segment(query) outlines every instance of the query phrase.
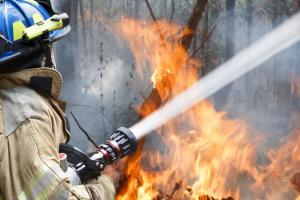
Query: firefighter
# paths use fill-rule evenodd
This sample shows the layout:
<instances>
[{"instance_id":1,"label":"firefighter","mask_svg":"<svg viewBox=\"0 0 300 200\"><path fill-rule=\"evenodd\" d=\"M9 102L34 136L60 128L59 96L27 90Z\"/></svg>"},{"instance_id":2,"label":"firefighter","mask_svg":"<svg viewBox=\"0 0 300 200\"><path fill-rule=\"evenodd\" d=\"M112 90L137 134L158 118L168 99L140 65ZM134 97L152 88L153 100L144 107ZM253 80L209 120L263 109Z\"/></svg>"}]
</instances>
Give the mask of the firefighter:
<instances>
[{"instance_id":1,"label":"firefighter","mask_svg":"<svg viewBox=\"0 0 300 200\"><path fill-rule=\"evenodd\" d=\"M84 199L111 200L115 198L115 189L111 177L103 175L84 185L72 185L68 176L60 167L58 148L60 144L68 142L70 135L64 112L66 106L65 102L59 99L59 95L62 84L62 76L56 69L52 51L51 44L63 37L70 31L67 14L54 13L49 0L0 0L0 120L0 200L24 200L47 199L55 200Z\"/></svg>"}]
</instances>

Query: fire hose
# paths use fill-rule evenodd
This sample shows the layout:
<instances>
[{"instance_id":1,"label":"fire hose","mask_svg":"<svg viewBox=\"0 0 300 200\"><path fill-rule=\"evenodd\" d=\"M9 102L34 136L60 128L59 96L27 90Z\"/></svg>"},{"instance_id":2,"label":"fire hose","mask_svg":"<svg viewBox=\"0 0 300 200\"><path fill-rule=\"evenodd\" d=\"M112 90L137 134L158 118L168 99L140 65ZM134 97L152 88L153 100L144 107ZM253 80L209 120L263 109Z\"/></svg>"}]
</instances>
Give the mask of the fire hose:
<instances>
[{"instance_id":1,"label":"fire hose","mask_svg":"<svg viewBox=\"0 0 300 200\"><path fill-rule=\"evenodd\" d=\"M78 148L68 144L61 144L59 150L60 153L61 167L66 173L70 180L73 185L77 185L82 183L86 183L90 179L100 176L102 171L104 170L106 166L114 163L125 156L136 151L137 145L137 141L135 135L127 128L122 127L114 131L114 132L104 144L98 145L98 148L93 153L86 154Z\"/></svg>"}]
</instances>

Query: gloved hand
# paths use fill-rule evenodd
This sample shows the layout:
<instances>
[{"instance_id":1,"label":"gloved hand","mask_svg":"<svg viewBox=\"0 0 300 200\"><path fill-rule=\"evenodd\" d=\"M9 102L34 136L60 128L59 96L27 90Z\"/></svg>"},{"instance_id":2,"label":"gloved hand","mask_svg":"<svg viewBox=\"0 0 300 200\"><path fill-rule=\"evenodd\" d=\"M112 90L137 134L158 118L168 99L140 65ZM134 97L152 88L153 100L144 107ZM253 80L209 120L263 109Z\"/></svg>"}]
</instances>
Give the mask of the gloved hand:
<instances>
[{"instance_id":1,"label":"gloved hand","mask_svg":"<svg viewBox=\"0 0 300 200\"><path fill-rule=\"evenodd\" d=\"M101 200L105 199L110 200L114 200L116 195L116 192L114 184L111 177L103 174L97 178L91 180L86 184L86 188L87 188L90 194L93 198L94 199Z\"/></svg>"},{"instance_id":2,"label":"gloved hand","mask_svg":"<svg viewBox=\"0 0 300 200\"><path fill-rule=\"evenodd\" d=\"M115 198L117 188L118 189L120 182L121 179L122 181L124 167L126 166L126 161L127 160L123 159L112 165L108 165L102 173L100 177L93 179L89 181L88 182L86 186L91 192L94 197L94 199L101 199L114 200ZM97 193L101 193L100 191L104 191L104 198L96 194Z\"/></svg>"},{"instance_id":3,"label":"gloved hand","mask_svg":"<svg viewBox=\"0 0 300 200\"><path fill-rule=\"evenodd\" d=\"M126 163L127 162L123 159L124 160L120 160L116 163L112 165L106 166L105 170L101 173L108 175L112 180L114 184L116 189L118 189L121 180L122 180L124 173L123 175L123 171L125 167Z\"/></svg>"}]
</instances>

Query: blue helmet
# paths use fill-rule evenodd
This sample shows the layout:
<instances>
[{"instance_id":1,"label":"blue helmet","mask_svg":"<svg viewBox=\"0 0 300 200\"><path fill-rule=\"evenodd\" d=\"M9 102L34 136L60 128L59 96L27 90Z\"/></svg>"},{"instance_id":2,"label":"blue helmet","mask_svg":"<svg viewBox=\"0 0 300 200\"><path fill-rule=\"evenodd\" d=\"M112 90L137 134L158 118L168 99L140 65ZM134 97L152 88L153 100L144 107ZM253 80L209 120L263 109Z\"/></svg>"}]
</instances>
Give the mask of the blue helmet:
<instances>
[{"instance_id":1,"label":"blue helmet","mask_svg":"<svg viewBox=\"0 0 300 200\"><path fill-rule=\"evenodd\" d=\"M17 59L21 56L29 55L37 49L45 49L54 42L58 40L70 32L69 18L66 13L56 13L52 8L50 0L0 0L0 65L4 64Z\"/></svg>"}]
</instances>

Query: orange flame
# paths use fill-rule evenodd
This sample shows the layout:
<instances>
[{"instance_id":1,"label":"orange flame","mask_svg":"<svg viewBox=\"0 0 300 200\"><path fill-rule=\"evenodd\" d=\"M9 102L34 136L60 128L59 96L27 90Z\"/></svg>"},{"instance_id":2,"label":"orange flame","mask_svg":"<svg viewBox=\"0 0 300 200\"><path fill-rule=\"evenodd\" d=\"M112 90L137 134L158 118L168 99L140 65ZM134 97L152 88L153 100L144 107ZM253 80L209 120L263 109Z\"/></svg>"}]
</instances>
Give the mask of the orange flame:
<instances>
[{"instance_id":1,"label":"orange flame","mask_svg":"<svg viewBox=\"0 0 300 200\"><path fill-rule=\"evenodd\" d=\"M225 112L217 112L211 103L207 101L197 105L175 120L171 121L155 132L159 135L156 139L162 146L141 145L136 155L129 159L129 163L125 173L127 178L117 195L117 200L188 199L199 200L228 197L239 199L247 197L251 199L280 199L284 197L297 198L289 181L300 165L300 149L296 146L300 141L300 129L292 134L278 149L269 151L266 157L270 162L265 166L257 165L257 160L260 156L259 149L265 138L240 120L228 119ZM142 75L147 66L151 67L153 74L151 79L163 103L164 102L195 83L198 78L198 72L201 65L199 61L189 57L188 52L180 45L180 38L185 35L190 34L190 31L165 21L151 22L139 21L127 18L122 20L118 25L118 29L123 37L127 40L135 58L138 72ZM141 115L149 114L149 110L154 110L151 103L142 106ZM295 164L291 165L292 159Z\"/></svg>"},{"instance_id":2,"label":"orange flame","mask_svg":"<svg viewBox=\"0 0 300 200\"><path fill-rule=\"evenodd\" d=\"M195 60L189 59L186 51L179 43L180 38L186 35L191 34L189 30L185 29L181 29L177 26L166 21L160 21L157 23L140 21L136 21L128 18L124 18L119 25L121 34L128 39L128 43L132 51L135 56L137 68L140 75L148 65L153 70L153 74L151 77L154 87L158 89L159 94L164 102L167 98L171 96L172 90L181 90L196 81L196 77L197 70L195 69L201 65ZM178 81L184 81L185 82L178 83ZM185 72L189 70L189 73Z\"/></svg>"}]
</instances>

